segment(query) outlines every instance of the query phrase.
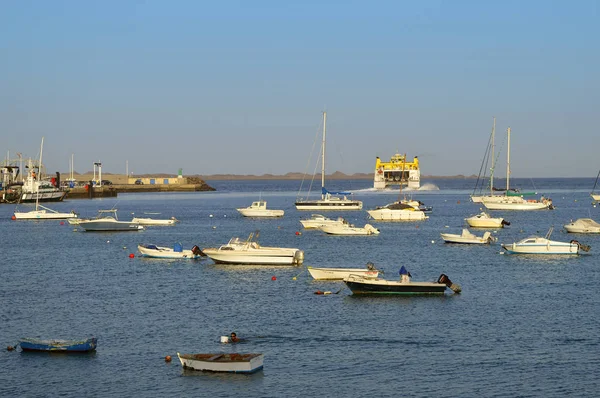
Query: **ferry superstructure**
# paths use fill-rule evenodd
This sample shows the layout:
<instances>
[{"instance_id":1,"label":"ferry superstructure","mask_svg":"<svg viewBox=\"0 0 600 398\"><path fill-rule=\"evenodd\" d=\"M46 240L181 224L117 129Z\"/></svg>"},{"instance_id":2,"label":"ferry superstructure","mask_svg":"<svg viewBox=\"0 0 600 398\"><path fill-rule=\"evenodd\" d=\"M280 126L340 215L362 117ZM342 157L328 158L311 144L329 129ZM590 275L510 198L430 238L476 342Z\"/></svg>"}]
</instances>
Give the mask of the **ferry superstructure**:
<instances>
[{"instance_id":1,"label":"ferry superstructure","mask_svg":"<svg viewBox=\"0 0 600 398\"><path fill-rule=\"evenodd\" d=\"M406 158L406 154L395 153L389 162L383 162L377 156L374 175L374 189L384 189L391 186L396 186L403 185L410 189L416 190L420 188L420 170L418 157L414 157L412 162L408 162Z\"/></svg>"}]
</instances>

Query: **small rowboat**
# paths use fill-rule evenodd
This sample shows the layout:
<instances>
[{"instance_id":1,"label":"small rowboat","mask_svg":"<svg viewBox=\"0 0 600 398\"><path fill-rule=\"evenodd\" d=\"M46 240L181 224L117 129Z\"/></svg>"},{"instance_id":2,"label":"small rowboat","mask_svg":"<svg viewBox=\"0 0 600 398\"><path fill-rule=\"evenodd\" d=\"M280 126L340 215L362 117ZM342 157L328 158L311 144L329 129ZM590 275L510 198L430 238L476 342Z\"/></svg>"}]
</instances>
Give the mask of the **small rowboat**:
<instances>
[{"instance_id":1,"label":"small rowboat","mask_svg":"<svg viewBox=\"0 0 600 398\"><path fill-rule=\"evenodd\" d=\"M380 271L375 268L374 264L368 263L366 268L323 268L307 267L310 274L315 280L343 280L351 275L356 275L368 278L374 278L378 277Z\"/></svg>"},{"instance_id":2,"label":"small rowboat","mask_svg":"<svg viewBox=\"0 0 600 398\"><path fill-rule=\"evenodd\" d=\"M201 257L206 257L206 255L200 250L198 246L193 246L191 250L183 250L181 244L177 243L173 248L157 246L152 244L142 244L138 245L138 251L145 257L175 259L195 259Z\"/></svg>"},{"instance_id":3,"label":"small rowboat","mask_svg":"<svg viewBox=\"0 0 600 398\"><path fill-rule=\"evenodd\" d=\"M172 217L169 219L162 219L142 218L134 217L132 220L133 223L137 223L141 225L174 225L178 222L180 221L175 218L176 217Z\"/></svg>"},{"instance_id":4,"label":"small rowboat","mask_svg":"<svg viewBox=\"0 0 600 398\"><path fill-rule=\"evenodd\" d=\"M195 354L180 354L178 351L177 355L184 369L190 369L200 371L225 372L234 373L252 373L261 370L263 367L264 354L254 353L243 354L231 353L217 353Z\"/></svg>"},{"instance_id":5,"label":"small rowboat","mask_svg":"<svg viewBox=\"0 0 600 398\"><path fill-rule=\"evenodd\" d=\"M92 337L86 340L46 340L30 338L24 338L19 341L19 345L23 351L54 352L67 352L65 353L74 352L88 352L96 350L97 342L97 338Z\"/></svg>"}]
</instances>

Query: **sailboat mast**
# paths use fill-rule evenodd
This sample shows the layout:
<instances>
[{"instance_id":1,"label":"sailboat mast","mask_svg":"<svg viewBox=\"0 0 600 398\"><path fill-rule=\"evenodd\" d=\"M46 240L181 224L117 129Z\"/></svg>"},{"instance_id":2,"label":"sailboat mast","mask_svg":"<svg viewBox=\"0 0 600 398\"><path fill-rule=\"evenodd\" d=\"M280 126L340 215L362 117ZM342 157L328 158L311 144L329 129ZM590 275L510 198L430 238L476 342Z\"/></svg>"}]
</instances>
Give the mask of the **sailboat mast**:
<instances>
[{"instance_id":1,"label":"sailboat mast","mask_svg":"<svg viewBox=\"0 0 600 398\"><path fill-rule=\"evenodd\" d=\"M322 184L322 198L323 200L325 196L323 193L323 189L325 186L325 154L326 132L326 112L323 112L323 127L322 148L322 165L321 172L322 176L321 180Z\"/></svg>"},{"instance_id":2,"label":"sailboat mast","mask_svg":"<svg viewBox=\"0 0 600 398\"><path fill-rule=\"evenodd\" d=\"M43 147L44 137L42 137L40 152L40 158L38 168L37 181L40 181L41 175L42 161ZM39 208L39 197L40 193L39 190L41 185L37 184L36 195L36 212Z\"/></svg>"},{"instance_id":3,"label":"sailboat mast","mask_svg":"<svg viewBox=\"0 0 600 398\"><path fill-rule=\"evenodd\" d=\"M510 170L510 133L511 131L510 126L507 130L507 172L506 191L506 195L508 195L509 188Z\"/></svg>"},{"instance_id":4,"label":"sailboat mast","mask_svg":"<svg viewBox=\"0 0 600 398\"><path fill-rule=\"evenodd\" d=\"M490 195L493 196L493 185L494 187L493 181L495 166L495 129L496 121L494 116L493 121L492 136L491 149L492 163L491 163L490 184Z\"/></svg>"}]
</instances>

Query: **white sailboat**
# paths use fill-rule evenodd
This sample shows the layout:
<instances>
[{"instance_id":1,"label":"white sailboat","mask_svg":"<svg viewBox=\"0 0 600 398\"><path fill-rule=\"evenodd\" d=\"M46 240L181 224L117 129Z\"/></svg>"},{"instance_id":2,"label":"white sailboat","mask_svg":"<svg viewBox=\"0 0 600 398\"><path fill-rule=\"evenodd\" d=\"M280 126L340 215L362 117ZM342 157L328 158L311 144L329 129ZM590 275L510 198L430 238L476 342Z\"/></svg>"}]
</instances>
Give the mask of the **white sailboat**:
<instances>
[{"instance_id":1,"label":"white sailboat","mask_svg":"<svg viewBox=\"0 0 600 398\"><path fill-rule=\"evenodd\" d=\"M50 219L54 220L59 219L67 219L76 218L79 216L73 211L66 213L62 213L43 206L39 204L39 201L41 193L37 192L36 195L36 201L35 210L24 212L15 209L14 214L14 219L19 220L35 220ZM44 137L42 137L40 153L40 158L39 162L40 168L42 163L42 155L43 149ZM41 177L39 172L38 179Z\"/></svg>"},{"instance_id":2,"label":"white sailboat","mask_svg":"<svg viewBox=\"0 0 600 398\"><path fill-rule=\"evenodd\" d=\"M345 196L351 194L348 192L329 192L325 187L325 154L326 132L326 112L323 112L323 125L321 163L321 199L311 200L298 199L295 203L297 210L361 210L363 205L362 201L349 199ZM343 197L335 196L337 195L342 195Z\"/></svg>"},{"instance_id":3,"label":"white sailboat","mask_svg":"<svg viewBox=\"0 0 600 398\"><path fill-rule=\"evenodd\" d=\"M600 193L595 193L595 190L597 185L598 179L600 176L600 172L599 170L594 186L590 195L594 201L600 201Z\"/></svg>"},{"instance_id":4,"label":"white sailboat","mask_svg":"<svg viewBox=\"0 0 600 398\"><path fill-rule=\"evenodd\" d=\"M553 207L551 199L542 197L540 200L526 199L521 196L509 196L510 188L510 134L511 130L509 126L507 130L507 175L506 192L504 196L488 197L483 197L482 202L485 207L490 210L531 210L552 209Z\"/></svg>"}]
</instances>

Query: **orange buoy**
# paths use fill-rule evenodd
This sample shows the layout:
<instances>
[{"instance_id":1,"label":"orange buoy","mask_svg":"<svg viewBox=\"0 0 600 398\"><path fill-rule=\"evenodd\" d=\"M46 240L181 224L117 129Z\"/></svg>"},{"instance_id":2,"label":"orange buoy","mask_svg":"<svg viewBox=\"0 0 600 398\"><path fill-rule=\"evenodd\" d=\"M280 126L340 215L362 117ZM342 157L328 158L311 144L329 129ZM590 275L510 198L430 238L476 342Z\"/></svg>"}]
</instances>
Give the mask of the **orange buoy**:
<instances>
[{"instance_id":1,"label":"orange buoy","mask_svg":"<svg viewBox=\"0 0 600 398\"><path fill-rule=\"evenodd\" d=\"M459 201L458 199L457 204L460 204L460 200Z\"/></svg>"},{"instance_id":2,"label":"orange buoy","mask_svg":"<svg viewBox=\"0 0 600 398\"><path fill-rule=\"evenodd\" d=\"M301 236L301 232L297 231L296 230L295 235L299 236L300 234Z\"/></svg>"},{"instance_id":3,"label":"orange buoy","mask_svg":"<svg viewBox=\"0 0 600 398\"><path fill-rule=\"evenodd\" d=\"M11 218L11 220L16 220L16 216L14 214Z\"/></svg>"},{"instance_id":4,"label":"orange buoy","mask_svg":"<svg viewBox=\"0 0 600 398\"><path fill-rule=\"evenodd\" d=\"M135 256L135 254L134 253L130 253L129 256L129 258L134 258Z\"/></svg>"},{"instance_id":5,"label":"orange buoy","mask_svg":"<svg viewBox=\"0 0 600 398\"><path fill-rule=\"evenodd\" d=\"M276 279L276 276L272 276L271 280L274 281L276 281L277 277Z\"/></svg>"},{"instance_id":6,"label":"orange buoy","mask_svg":"<svg viewBox=\"0 0 600 398\"><path fill-rule=\"evenodd\" d=\"M169 363L170 362L171 362L172 359L170 355L168 355L164 358L165 362Z\"/></svg>"},{"instance_id":7,"label":"orange buoy","mask_svg":"<svg viewBox=\"0 0 600 398\"><path fill-rule=\"evenodd\" d=\"M12 346L7 346L7 350L9 351L13 351L15 348Z\"/></svg>"}]
</instances>

